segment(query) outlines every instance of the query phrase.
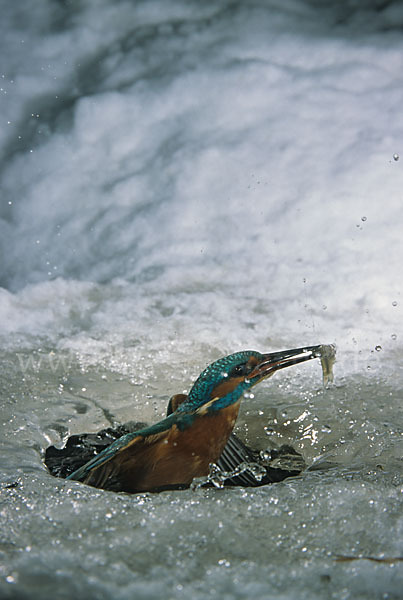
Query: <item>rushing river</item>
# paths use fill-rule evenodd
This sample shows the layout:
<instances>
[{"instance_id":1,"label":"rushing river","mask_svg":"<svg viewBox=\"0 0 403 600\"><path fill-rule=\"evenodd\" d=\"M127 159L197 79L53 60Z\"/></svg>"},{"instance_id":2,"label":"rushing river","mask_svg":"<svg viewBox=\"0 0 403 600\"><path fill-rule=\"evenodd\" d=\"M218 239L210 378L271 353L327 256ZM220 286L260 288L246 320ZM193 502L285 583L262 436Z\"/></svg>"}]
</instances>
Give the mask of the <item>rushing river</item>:
<instances>
[{"instance_id":1,"label":"rushing river","mask_svg":"<svg viewBox=\"0 0 403 600\"><path fill-rule=\"evenodd\" d=\"M401 599L403 586L403 350L402 312L403 210L403 12L401 2L249 1L50 1L0 2L0 366L1 370L0 597L14 599L161 599ZM154 422L163 417L170 395L188 390L207 363L243 348L263 351L330 343L338 345L334 384L323 389L319 360L278 373L243 400L236 431L245 441L262 450L287 443L302 453L310 469L281 483L254 488L201 489L132 495L107 492L52 477L42 462L48 445L63 446L68 436L130 421Z\"/></svg>"}]
</instances>

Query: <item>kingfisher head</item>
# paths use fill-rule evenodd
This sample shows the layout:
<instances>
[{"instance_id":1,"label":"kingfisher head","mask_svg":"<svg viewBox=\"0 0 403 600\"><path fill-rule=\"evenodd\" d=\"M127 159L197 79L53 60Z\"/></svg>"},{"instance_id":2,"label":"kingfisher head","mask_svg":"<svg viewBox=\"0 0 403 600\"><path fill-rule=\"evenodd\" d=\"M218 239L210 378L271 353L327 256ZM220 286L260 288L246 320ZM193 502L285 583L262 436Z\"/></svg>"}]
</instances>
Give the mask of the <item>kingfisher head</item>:
<instances>
[{"instance_id":1,"label":"kingfisher head","mask_svg":"<svg viewBox=\"0 0 403 600\"><path fill-rule=\"evenodd\" d=\"M179 406L178 411L196 410L205 406L209 413L226 407L237 402L246 391L264 379L269 377L279 370L292 365L307 361L320 356L320 346L310 346L312 347L301 348L263 354L256 351L241 351L222 358L209 365L200 375L194 384L185 402Z\"/></svg>"}]
</instances>

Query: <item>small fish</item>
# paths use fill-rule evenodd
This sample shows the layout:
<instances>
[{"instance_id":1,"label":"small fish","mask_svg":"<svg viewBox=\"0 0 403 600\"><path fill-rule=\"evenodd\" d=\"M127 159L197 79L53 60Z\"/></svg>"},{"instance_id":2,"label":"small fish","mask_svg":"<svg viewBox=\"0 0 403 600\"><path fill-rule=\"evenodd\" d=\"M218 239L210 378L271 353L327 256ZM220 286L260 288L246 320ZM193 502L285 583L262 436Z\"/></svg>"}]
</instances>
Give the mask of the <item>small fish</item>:
<instances>
[{"instance_id":1,"label":"small fish","mask_svg":"<svg viewBox=\"0 0 403 600\"><path fill-rule=\"evenodd\" d=\"M326 386L330 382L334 382L333 366L336 360L336 344L331 344L329 345L320 345L316 355L320 359L322 368L323 378L323 385Z\"/></svg>"}]
</instances>

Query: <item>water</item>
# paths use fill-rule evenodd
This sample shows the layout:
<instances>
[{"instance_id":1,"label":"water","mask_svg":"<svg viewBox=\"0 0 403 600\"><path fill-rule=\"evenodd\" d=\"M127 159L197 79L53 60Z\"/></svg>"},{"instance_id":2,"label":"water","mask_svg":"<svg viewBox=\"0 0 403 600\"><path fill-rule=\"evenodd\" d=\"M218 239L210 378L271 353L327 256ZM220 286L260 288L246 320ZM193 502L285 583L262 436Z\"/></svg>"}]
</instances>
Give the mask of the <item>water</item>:
<instances>
[{"instance_id":1,"label":"water","mask_svg":"<svg viewBox=\"0 0 403 600\"><path fill-rule=\"evenodd\" d=\"M325 5L312 2L135 2L42 3L34 8L25 0L2 6L0 68L1 126L0 130L1 182L0 235L1 485L0 596L6 598L285 598L400 598L403 581L402 562L340 561L338 557L402 558L403 550L401 261L403 257L401 229L402 133L403 13L399 2ZM51 478L43 464L43 452L51 443L61 446L70 435L132 420L152 422L162 418L170 395L186 391L208 362L241 349L272 350L336 342L335 384L323 390L319 360L277 374L243 401L236 432L261 451L273 444L290 443L314 467L297 478L255 489L202 489L126 496Z\"/></svg>"}]
</instances>

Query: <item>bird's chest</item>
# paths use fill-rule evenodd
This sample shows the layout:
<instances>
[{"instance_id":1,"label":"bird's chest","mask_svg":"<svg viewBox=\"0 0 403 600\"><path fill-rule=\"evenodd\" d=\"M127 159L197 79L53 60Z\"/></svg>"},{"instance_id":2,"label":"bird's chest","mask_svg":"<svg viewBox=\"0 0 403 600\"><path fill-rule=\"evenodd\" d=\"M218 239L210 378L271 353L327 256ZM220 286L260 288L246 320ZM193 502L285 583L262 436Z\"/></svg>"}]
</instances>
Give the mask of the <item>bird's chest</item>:
<instances>
[{"instance_id":1,"label":"bird's chest","mask_svg":"<svg viewBox=\"0 0 403 600\"><path fill-rule=\"evenodd\" d=\"M196 418L192 426L182 431L173 428L170 438L170 443L175 444L179 454L185 454L190 458L190 462L194 461L202 463L204 467L212 462L216 462L220 456L234 427L238 415L240 402L238 402L215 413L206 413L201 415Z\"/></svg>"},{"instance_id":2,"label":"bird's chest","mask_svg":"<svg viewBox=\"0 0 403 600\"><path fill-rule=\"evenodd\" d=\"M177 425L173 425L167 434L157 434L154 440L147 438L147 443L142 446L141 455L136 454L136 462L131 462L129 453L127 463L123 470L127 490L132 491L152 490L182 484L189 485L195 477L206 476L209 471L209 464L217 461L221 455L234 426L238 413L240 402L214 413L204 412L197 414L191 425L181 430Z\"/></svg>"}]
</instances>

